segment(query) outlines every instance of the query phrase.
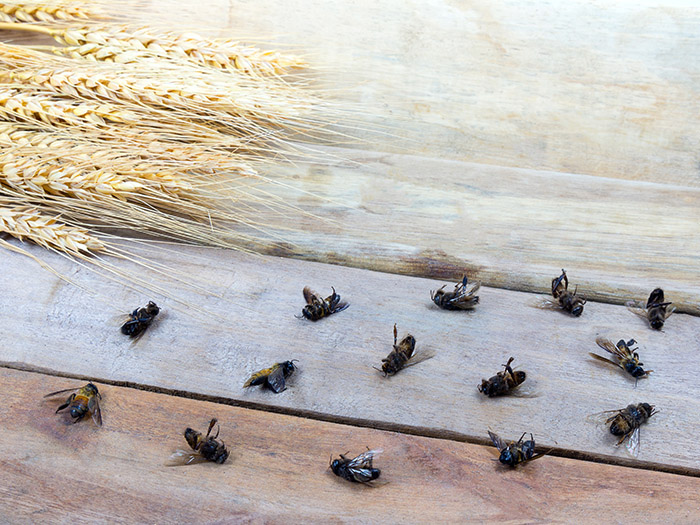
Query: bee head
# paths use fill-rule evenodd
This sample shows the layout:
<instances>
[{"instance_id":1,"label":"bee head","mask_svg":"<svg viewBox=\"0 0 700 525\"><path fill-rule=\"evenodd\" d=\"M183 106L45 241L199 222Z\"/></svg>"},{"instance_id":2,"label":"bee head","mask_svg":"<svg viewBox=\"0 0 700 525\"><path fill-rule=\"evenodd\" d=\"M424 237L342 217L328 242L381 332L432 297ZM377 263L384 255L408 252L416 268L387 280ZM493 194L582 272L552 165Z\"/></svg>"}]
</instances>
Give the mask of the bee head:
<instances>
[{"instance_id":1,"label":"bee head","mask_svg":"<svg viewBox=\"0 0 700 525\"><path fill-rule=\"evenodd\" d=\"M517 370L513 372L517 383L519 384L525 381L526 377L526 372Z\"/></svg>"},{"instance_id":2,"label":"bee head","mask_svg":"<svg viewBox=\"0 0 700 525\"><path fill-rule=\"evenodd\" d=\"M435 292L431 292L431 298L435 304L439 306L441 301L441 299L445 292L441 289L440 289Z\"/></svg>"},{"instance_id":3,"label":"bee head","mask_svg":"<svg viewBox=\"0 0 700 525\"><path fill-rule=\"evenodd\" d=\"M580 316L582 314L583 310L583 304L578 304L572 309L571 314L576 317Z\"/></svg>"},{"instance_id":4,"label":"bee head","mask_svg":"<svg viewBox=\"0 0 700 525\"><path fill-rule=\"evenodd\" d=\"M97 388L94 384L90 383L88 383L85 388L86 391L90 394L99 396L99 392Z\"/></svg>"},{"instance_id":5,"label":"bee head","mask_svg":"<svg viewBox=\"0 0 700 525\"><path fill-rule=\"evenodd\" d=\"M515 458L510 449L510 447L503 449L500 455L499 460L502 464L511 466L515 466Z\"/></svg>"},{"instance_id":6,"label":"bee head","mask_svg":"<svg viewBox=\"0 0 700 525\"><path fill-rule=\"evenodd\" d=\"M654 406L647 403L641 403L639 407L641 411L642 411L646 414L647 418L654 414Z\"/></svg>"},{"instance_id":7,"label":"bee head","mask_svg":"<svg viewBox=\"0 0 700 525\"><path fill-rule=\"evenodd\" d=\"M296 365L295 367L294 362L299 360L294 359L289 361L284 362L282 366L283 366L285 374L289 374L296 370Z\"/></svg>"},{"instance_id":8,"label":"bee head","mask_svg":"<svg viewBox=\"0 0 700 525\"><path fill-rule=\"evenodd\" d=\"M151 316L155 316L159 314L160 309L153 301L149 301L149 302L146 306L146 313Z\"/></svg>"},{"instance_id":9,"label":"bee head","mask_svg":"<svg viewBox=\"0 0 700 525\"><path fill-rule=\"evenodd\" d=\"M336 460L332 460L329 466L329 467L333 472L333 473L337 475L341 464L341 461L338 459L334 459Z\"/></svg>"},{"instance_id":10,"label":"bee head","mask_svg":"<svg viewBox=\"0 0 700 525\"><path fill-rule=\"evenodd\" d=\"M664 321L660 319L655 319L650 322L650 326L654 329L657 330L661 330L664 324Z\"/></svg>"}]
</instances>

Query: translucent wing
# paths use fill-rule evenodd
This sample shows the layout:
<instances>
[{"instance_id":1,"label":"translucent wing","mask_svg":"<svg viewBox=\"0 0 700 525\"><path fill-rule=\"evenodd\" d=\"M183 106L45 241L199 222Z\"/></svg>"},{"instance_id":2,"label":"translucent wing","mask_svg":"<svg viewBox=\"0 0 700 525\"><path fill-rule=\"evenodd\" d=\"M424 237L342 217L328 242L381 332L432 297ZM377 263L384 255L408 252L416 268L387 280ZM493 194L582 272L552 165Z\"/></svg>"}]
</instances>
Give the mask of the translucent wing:
<instances>
[{"instance_id":1,"label":"translucent wing","mask_svg":"<svg viewBox=\"0 0 700 525\"><path fill-rule=\"evenodd\" d=\"M598 337L595 342L602 348L608 352L617 356L620 357L621 352L619 348L610 340L602 337Z\"/></svg>"},{"instance_id":2,"label":"translucent wing","mask_svg":"<svg viewBox=\"0 0 700 525\"><path fill-rule=\"evenodd\" d=\"M81 388L68 388L70 389L65 389L50 393L45 395L44 398L46 398L65 393L71 392L76 392Z\"/></svg>"},{"instance_id":3,"label":"translucent wing","mask_svg":"<svg viewBox=\"0 0 700 525\"><path fill-rule=\"evenodd\" d=\"M345 302L346 301L342 301L338 303L332 311L332 313L336 313L341 311L345 309L349 306L349 303Z\"/></svg>"},{"instance_id":4,"label":"translucent wing","mask_svg":"<svg viewBox=\"0 0 700 525\"><path fill-rule=\"evenodd\" d=\"M669 319L668 318L676 309L676 307L674 306L669 306L666 311L665 314L665 319Z\"/></svg>"},{"instance_id":5,"label":"translucent wing","mask_svg":"<svg viewBox=\"0 0 700 525\"><path fill-rule=\"evenodd\" d=\"M639 453L640 437L640 427L636 427L626 438L625 446L627 450L633 457L637 457Z\"/></svg>"},{"instance_id":6,"label":"translucent wing","mask_svg":"<svg viewBox=\"0 0 700 525\"><path fill-rule=\"evenodd\" d=\"M404 366L404 368L410 367L432 358L436 355L434 351L423 351L414 354Z\"/></svg>"},{"instance_id":7,"label":"translucent wing","mask_svg":"<svg viewBox=\"0 0 700 525\"><path fill-rule=\"evenodd\" d=\"M319 295L307 286L303 290L303 295L305 300L307 304L313 304L323 302L323 300L320 295Z\"/></svg>"},{"instance_id":8,"label":"translucent wing","mask_svg":"<svg viewBox=\"0 0 700 525\"><path fill-rule=\"evenodd\" d=\"M205 462L206 460L202 455L198 453L193 451L188 451L179 449L171 455L169 459L165 466L181 466L188 465Z\"/></svg>"},{"instance_id":9,"label":"translucent wing","mask_svg":"<svg viewBox=\"0 0 700 525\"><path fill-rule=\"evenodd\" d=\"M558 301L552 298L544 296L540 296L534 301L533 306L542 309L561 310L561 306Z\"/></svg>"},{"instance_id":10,"label":"translucent wing","mask_svg":"<svg viewBox=\"0 0 700 525\"><path fill-rule=\"evenodd\" d=\"M93 420L98 426L102 426L102 422L101 411L98 396L92 396L88 402L88 408L92 415Z\"/></svg>"},{"instance_id":11,"label":"translucent wing","mask_svg":"<svg viewBox=\"0 0 700 525\"><path fill-rule=\"evenodd\" d=\"M635 314L641 318L648 321L648 315L647 310L645 304L638 301L631 300L626 302L625 304L629 311Z\"/></svg>"},{"instance_id":12,"label":"translucent wing","mask_svg":"<svg viewBox=\"0 0 700 525\"><path fill-rule=\"evenodd\" d=\"M489 430L488 429L488 433L495 447L500 451L505 450L503 449L507 448L507 444L497 435Z\"/></svg>"},{"instance_id":13,"label":"translucent wing","mask_svg":"<svg viewBox=\"0 0 700 525\"><path fill-rule=\"evenodd\" d=\"M619 364L602 356L589 352L590 356L595 358L596 359L613 365L617 367Z\"/></svg>"},{"instance_id":14,"label":"translucent wing","mask_svg":"<svg viewBox=\"0 0 700 525\"><path fill-rule=\"evenodd\" d=\"M615 416L621 412L621 410L609 410L595 413L588 416L586 418L587 421L601 425L607 425Z\"/></svg>"},{"instance_id":15,"label":"translucent wing","mask_svg":"<svg viewBox=\"0 0 700 525\"><path fill-rule=\"evenodd\" d=\"M347 466L353 469L371 469L374 456L384 451L380 449L375 449L373 450L369 450L359 455L350 461Z\"/></svg>"},{"instance_id":16,"label":"translucent wing","mask_svg":"<svg viewBox=\"0 0 700 525\"><path fill-rule=\"evenodd\" d=\"M276 366L272 372L267 377L267 382L269 386L275 393L279 393L286 389L286 383L284 375L284 371L282 366Z\"/></svg>"}]
</instances>

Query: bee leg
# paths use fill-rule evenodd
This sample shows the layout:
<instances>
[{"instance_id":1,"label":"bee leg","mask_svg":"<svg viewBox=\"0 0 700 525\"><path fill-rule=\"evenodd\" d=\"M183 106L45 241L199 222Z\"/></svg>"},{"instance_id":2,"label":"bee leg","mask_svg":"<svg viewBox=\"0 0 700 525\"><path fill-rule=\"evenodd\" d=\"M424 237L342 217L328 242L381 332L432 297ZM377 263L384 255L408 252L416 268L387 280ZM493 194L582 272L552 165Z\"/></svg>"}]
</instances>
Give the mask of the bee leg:
<instances>
[{"instance_id":1,"label":"bee leg","mask_svg":"<svg viewBox=\"0 0 700 525\"><path fill-rule=\"evenodd\" d=\"M394 330L393 328L394 334L394 347L396 346L397 340L397 326L395 322L394 326Z\"/></svg>"},{"instance_id":2,"label":"bee leg","mask_svg":"<svg viewBox=\"0 0 700 525\"><path fill-rule=\"evenodd\" d=\"M68 407L72 401L73 401L76 395L74 392L73 394L71 394L64 404L57 408L56 412L54 413L57 413L62 410Z\"/></svg>"},{"instance_id":3,"label":"bee leg","mask_svg":"<svg viewBox=\"0 0 700 525\"><path fill-rule=\"evenodd\" d=\"M522 441L525 435L526 435L526 431L525 433L524 431L520 438L516 443L517 444L523 443L522 442Z\"/></svg>"}]
</instances>

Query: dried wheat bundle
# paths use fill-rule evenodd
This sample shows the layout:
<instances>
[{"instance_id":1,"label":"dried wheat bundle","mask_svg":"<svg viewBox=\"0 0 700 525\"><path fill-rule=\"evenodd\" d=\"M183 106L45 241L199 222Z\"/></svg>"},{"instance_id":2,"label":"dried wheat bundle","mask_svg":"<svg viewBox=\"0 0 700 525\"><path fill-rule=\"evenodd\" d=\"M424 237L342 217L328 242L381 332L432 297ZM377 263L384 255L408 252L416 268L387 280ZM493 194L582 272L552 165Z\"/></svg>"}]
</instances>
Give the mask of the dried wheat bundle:
<instances>
[{"instance_id":1,"label":"dried wheat bundle","mask_svg":"<svg viewBox=\"0 0 700 525\"><path fill-rule=\"evenodd\" d=\"M0 1L0 21L8 23L16 22L33 23L50 23L54 24L64 22L83 22L89 19L101 19L105 18L103 11L93 3L71 0L25 0L16 2Z\"/></svg>"}]
</instances>

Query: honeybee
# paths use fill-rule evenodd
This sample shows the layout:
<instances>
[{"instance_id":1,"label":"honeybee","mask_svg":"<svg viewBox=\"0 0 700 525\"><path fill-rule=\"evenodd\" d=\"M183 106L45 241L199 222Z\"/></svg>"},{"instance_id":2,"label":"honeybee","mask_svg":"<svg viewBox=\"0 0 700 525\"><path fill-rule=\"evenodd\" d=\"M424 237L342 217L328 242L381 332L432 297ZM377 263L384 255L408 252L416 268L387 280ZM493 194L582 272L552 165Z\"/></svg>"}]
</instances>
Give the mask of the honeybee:
<instances>
[{"instance_id":1,"label":"honeybee","mask_svg":"<svg viewBox=\"0 0 700 525\"><path fill-rule=\"evenodd\" d=\"M660 288L656 288L651 293L645 306L642 302L632 301L628 301L626 305L630 311L648 321L651 328L658 330L662 329L665 321L673 312L675 309L671 302L664 302L664 291Z\"/></svg>"},{"instance_id":2,"label":"honeybee","mask_svg":"<svg viewBox=\"0 0 700 525\"><path fill-rule=\"evenodd\" d=\"M456 283L454 291L450 292L442 291L448 285L444 285L435 292L431 291L431 299L438 307L448 310L464 310L474 308L479 302L479 297L475 295L480 287L480 282L471 283L468 288L468 282L466 274L460 283Z\"/></svg>"},{"instance_id":3,"label":"honeybee","mask_svg":"<svg viewBox=\"0 0 700 525\"><path fill-rule=\"evenodd\" d=\"M372 464L374 456L382 452L382 450L369 450L352 459L347 458L344 454L340 454L340 459L331 459L329 467L335 475L352 482L364 483L368 483L379 478L381 473L380 469L374 468Z\"/></svg>"},{"instance_id":4,"label":"honeybee","mask_svg":"<svg viewBox=\"0 0 700 525\"><path fill-rule=\"evenodd\" d=\"M286 378L292 374L296 369L294 362L297 360L284 361L286 362L277 363L268 368L259 371L253 374L243 385L244 388L259 385L264 385L268 387L276 393L279 393L286 389Z\"/></svg>"},{"instance_id":5,"label":"honeybee","mask_svg":"<svg viewBox=\"0 0 700 525\"><path fill-rule=\"evenodd\" d=\"M480 392L489 397L493 397L509 393L525 381L527 374L523 371L514 371L510 366L515 357L510 357L504 367L504 371L499 372L487 380L483 378L481 385L477 388Z\"/></svg>"},{"instance_id":6,"label":"honeybee","mask_svg":"<svg viewBox=\"0 0 700 525\"><path fill-rule=\"evenodd\" d=\"M618 361L617 363L604 357L593 353L588 353L593 357L599 360L618 366L635 378L635 385L640 377L646 377L654 370L646 370L642 369L643 363L639 362L639 357L636 351L639 348L630 348L637 342L633 339L626 342L622 339L618 341L617 345L613 344L611 340L600 337L595 340L599 346L616 357Z\"/></svg>"},{"instance_id":7,"label":"honeybee","mask_svg":"<svg viewBox=\"0 0 700 525\"><path fill-rule=\"evenodd\" d=\"M525 431L517 442L512 442L508 445L497 435L489 430L488 433L494 445L500 452L499 461L503 464L512 467L537 459L545 455L545 453L534 454L535 448L535 442L532 433L530 433L530 440L522 441L526 434Z\"/></svg>"},{"instance_id":8,"label":"honeybee","mask_svg":"<svg viewBox=\"0 0 700 525\"><path fill-rule=\"evenodd\" d=\"M629 453L635 457L638 457L640 440L639 437L641 424L646 422L650 417L658 412L653 405L646 403L641 403L637 404L630 404L625 409L605 411L595 415L597 417L605 417L605 424L609 425L609 430L612 435L620 437L615 446L618 446L624 442ZM614 414L608 418L606 414Z\"/></svg>"},{"instance_id":9,"label":"honeybee","mask_svg":"<svg viewBox=\"0 0 700 525\"><path fill-rule=\"evenodd\" d=\"M560 309L565 311L576 317L580 316L586 303L585 299L576 295L577 288L572 292L568 291L568 278L564 269L562 269L562 273L559 277L552 279L552 284L551 291L554 301L548 298L544 298L537 306L541 308L556 309Z\"/></svg>"},{"instance_id":10,"label":"honeybee","mask_svg":"<svg viewBox=\"0 0 700 525\"><path fill-rule=\"evenodd\" d=\"M132 338L137 338L141 336L151 324L154 319L159 313L161 309L152 301L151 301L144 307L135 309L131 314L128 314L129 318L121 327L121 332L125 335L127 335Z\"/></svg>"},{"instance_id":11,"label":"honeybee","mask_svg":"<svg viewBox=\"0 0 700 525\"><path fill-rule=\"evenodd\" d=\"M178 450L171 456L167 466L176 466L187 465L206 461L210 461L219 464L223 464L229 456L229 452L225 446L223 439L221 442L217 441L220 429L218 426L216 436L210 436L213 427L217 422L217 418L211 418L206 436L202 437L202 433L188 427L184 432L184 436L188 444L194 452L183 450Z\"/></svg>"},{"instance_id":12,"label":"honeybee","mask_svg":"<svg viewBox=\"0 0 700 525\"><path fill-rule=\"evenodd\" d=\"M414 352L416 341L412 335L408 334L397 344L397 327L395 323L394 328L394 339L393 350L386 358L382 359L382 368L372 367L383 373L385 377L395 374L403 368L414 365L433 357L433 354L425 354L409 363L409 361L414 356Z\"/></svg>"},{"instance_id":13,"label":"honeybee","mask_svg":"<svg viewBox=\"0 0 700 525\"><path fill-rule=\"evenodd\" d=\"M303 288L303 295L307 304L302 311L302 316L295 316L298 318L304 318L315 321L346 309L350 304L340 301L340 297L332 286L333 293L325 299L312 290L308 286Z\"/></svg>"},{"instance_id":14,"label":"honeybee","mask_svg":"<svg viewBox=\"0 0 700 525\"><path fill-rule=\"evenodd\" d=\"M96 386L93 383L89 383L81 388L71 388L53 392L44 396L46 398L61 394L68 392L73 392L59 408L54 412L57 413L69 406L69 412L74 424L81 420L90 412L93 420L98 426L102 426L102 420L99 402L101 396Z\"/></svg>"}]
</instances>

